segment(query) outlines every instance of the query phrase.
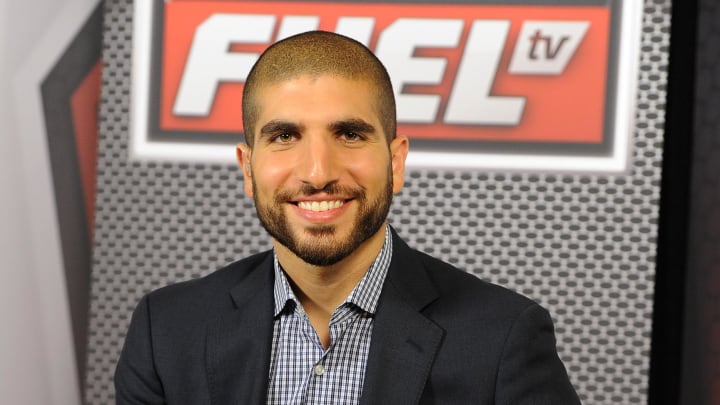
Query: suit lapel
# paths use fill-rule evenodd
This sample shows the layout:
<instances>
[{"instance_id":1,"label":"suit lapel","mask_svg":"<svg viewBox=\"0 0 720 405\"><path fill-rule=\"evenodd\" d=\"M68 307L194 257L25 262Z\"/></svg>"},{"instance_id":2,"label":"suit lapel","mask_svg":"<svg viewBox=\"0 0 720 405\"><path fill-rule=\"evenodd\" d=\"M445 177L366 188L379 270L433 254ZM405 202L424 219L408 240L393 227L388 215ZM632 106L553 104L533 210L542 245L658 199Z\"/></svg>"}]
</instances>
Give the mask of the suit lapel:
<instances>
[{"instance_id":1,"label":"suit lapel","mask_svg":"<svg viewBox=\"0 0 720 405\"><path fill-rule=\"evenodd\" d=\"M273 281L272 254L268 254L265 260L255 269L248 270L247 276L230 291L230 298L233 305L210 322L207 337L207 370L212 404L258 404L265 403L272 336L272 320L273 308L272 285Z\"/></svg>"},{"instance_id":2,"label":"suit lapel","mask_svg":"<svg viewBox=\"0 0 720 405\"><path fill-rule=\"evenodd\" d=\"M367 363L361 404L387 403L392 404L414 404L419 401L444 334L444 330L424 316L420 311L437 298L438 294L429 279L422 263L400 238L393 231L393 256L373 324L372 340Z\"/></svg>"},{"instance_id":3,"label":"suit lapel","mask_svg":"<svg viewBox=\"0 0 720 405\"><path fill-rule=\"evenodd\" d=\"M380 403L405 404L418 403L445 331L419 312L439 296L427 275L424 266L417 256L393 231L393 256L373 324L372 340L367 363L361 403L367 405ZM268 381L272 332L273 297L272 292L274 277L272 266L272 255L268 254L256 269L247 269L247 275L230 292L231 305L208 324L207 343L207 372L212 404L260 404L265 402Z\"/></svg>"}]
</instances>

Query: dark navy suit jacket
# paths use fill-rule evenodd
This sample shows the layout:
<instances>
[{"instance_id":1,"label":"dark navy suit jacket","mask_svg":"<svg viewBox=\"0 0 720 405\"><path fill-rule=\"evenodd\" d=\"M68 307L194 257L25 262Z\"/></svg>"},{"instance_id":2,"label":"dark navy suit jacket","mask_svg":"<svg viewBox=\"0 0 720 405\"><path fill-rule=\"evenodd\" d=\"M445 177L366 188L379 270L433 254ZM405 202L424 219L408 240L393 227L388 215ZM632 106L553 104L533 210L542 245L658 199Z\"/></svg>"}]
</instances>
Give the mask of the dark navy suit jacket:
<instances>
[{"instance_id":1,"label":"dark navy suit jacket","mask_svg":"<svg viewBox=\"0 0 720 405\"><path fill-rule=\"evenodd\" d=\"M375 316L362 397L362 404L500 404L567 405L580 403L557 353L552 321L546 310L527 298L479 279L427 255L411 249L393 232L393 256ZM264 404L267 391L273 320L273 257L270 251L234 263L203 278L180 283L156 290L143 298L135 310L115 373L116 404Z\"/></svg>"}]
</instances>

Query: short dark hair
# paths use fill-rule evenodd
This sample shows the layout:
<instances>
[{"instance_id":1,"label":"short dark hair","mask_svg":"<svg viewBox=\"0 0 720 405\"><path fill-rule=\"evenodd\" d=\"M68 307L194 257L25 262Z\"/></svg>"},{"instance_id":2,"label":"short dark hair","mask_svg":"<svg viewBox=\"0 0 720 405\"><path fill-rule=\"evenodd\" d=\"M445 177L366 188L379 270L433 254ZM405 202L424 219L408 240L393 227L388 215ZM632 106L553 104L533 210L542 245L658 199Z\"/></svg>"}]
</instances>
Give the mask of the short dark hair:
<instances>
[{"instance_id":1,"label":"short dark hair","mask_svg":"<svg viewBox=\"0 0 720 405\"><path fill-rule=\"evenodd\" d=\"M259 114L257 98L258 92L262 87L295 78L302 75L319 76L329 74L353 80L363 80L373 85L377 100L376 109L384 132L390 142L396 135L396 114L395 101L391 81L387 71L380 61L366 46L355 40L335 33L323 31L311 31L289 37L277 42L264 51L249 73L244 86L242 105L243 123L246 141L252 147L255 127Z\"/></svg>"}]
</instances>

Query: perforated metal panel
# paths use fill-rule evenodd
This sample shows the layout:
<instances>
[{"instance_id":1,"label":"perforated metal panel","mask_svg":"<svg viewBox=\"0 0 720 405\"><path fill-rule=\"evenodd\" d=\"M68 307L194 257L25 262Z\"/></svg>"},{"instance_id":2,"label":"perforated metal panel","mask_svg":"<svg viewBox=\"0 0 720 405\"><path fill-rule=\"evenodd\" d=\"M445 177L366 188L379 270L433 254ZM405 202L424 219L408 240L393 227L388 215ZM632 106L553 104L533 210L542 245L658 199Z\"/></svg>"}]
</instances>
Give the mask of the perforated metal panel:
<instances>
[{"instance_id":1,"label":"perforated metal panel","mask_svg":"<svg viewBox=\"0 0 720 405\"><path fill-rule=\"evenodd\" d=\"M649 0L645 3L636 123L631 174L609 175L512 174L477 172L414 170L407 175L405 190L395 199L390 220L411 245L448 261L487 280L512 288L539 301L551 311L556 323L559 351L584 404L645 404L649 357L656 228L658 211L666 73L669 40L670 0ZM256 220L252 201L243 195L241 173L233 166L137 162L128 160L129 92L130 87L132 6L128 0L106 1L103 86L94 262L86 401L97 405L113 402L112 375L132 310L143 293L175 281L204 275L230 261L270 247L269 239Z\"/></svg>"}]
</instances>

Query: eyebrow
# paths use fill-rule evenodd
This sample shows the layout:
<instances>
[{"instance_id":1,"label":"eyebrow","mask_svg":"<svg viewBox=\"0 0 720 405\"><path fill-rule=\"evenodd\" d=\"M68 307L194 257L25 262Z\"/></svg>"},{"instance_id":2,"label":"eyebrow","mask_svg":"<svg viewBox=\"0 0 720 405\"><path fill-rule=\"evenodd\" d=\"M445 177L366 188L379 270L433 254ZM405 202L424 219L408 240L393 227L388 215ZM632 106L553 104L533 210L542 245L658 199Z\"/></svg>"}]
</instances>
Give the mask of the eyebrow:
<instances>
[{"instance_id":1,"label":"eyebrow","mask_svg":"<svg viewBox=\"0 0 720 405\"><path fill-rule=\"evenodd\" d=\"M328 125L329 130L335 133L348 132L356 132L368 135L373 135L377 134L375 126L359 118L351 118L333 122ZM259 139L267 138L280 133L299 133L304 130L304 126L289 121L281 120L272 120L261 126L259 133Z\"/></svg>"},{"instance_id":2,"label":"eyebrow","mask_svg":"<svg viewBox=\"0 0 720 405\"><path fill-rule=\"evenodd\" d=\"M357 118L352 118L350 119L342 120L333 122L328 125L329 130L336 133L343 132L356 132L368 135L372 135L376 134L376 128L371 124L361 119Z\"/></svg>"},{"instance_id":3,"label":"eyebrow","mask_svg":"<svg viewBox=\"0 0 720 405\"><path fill-rule=\"evenodd\" d=\"M302 132L303 127L292 122L281 120L271 120L260 128L259 138L264 138L280 133L288 132L293 133Z\"/></svg>"}]
</instances>

